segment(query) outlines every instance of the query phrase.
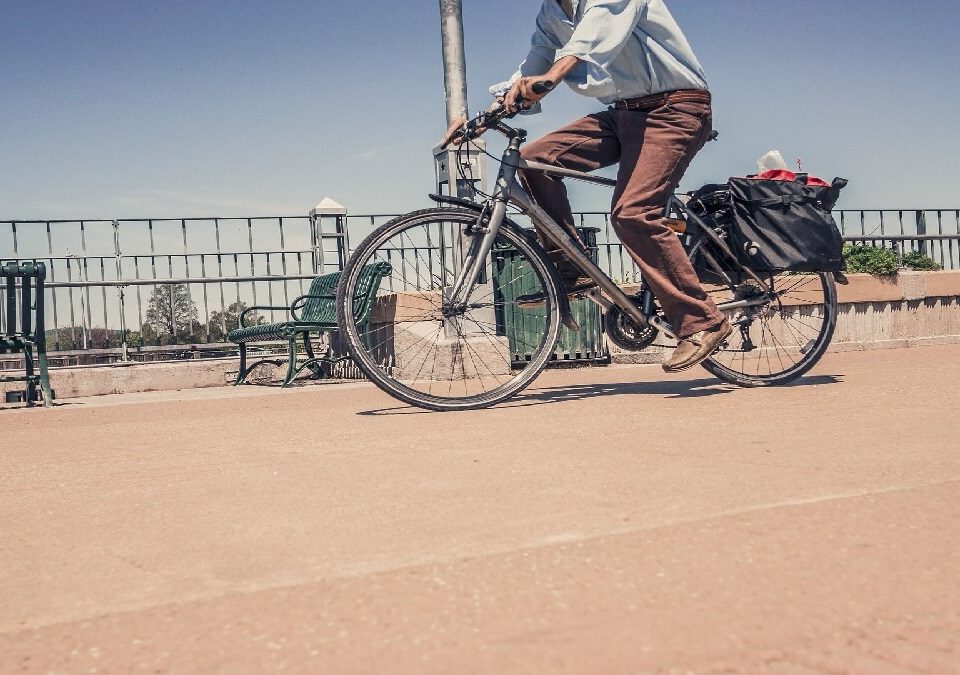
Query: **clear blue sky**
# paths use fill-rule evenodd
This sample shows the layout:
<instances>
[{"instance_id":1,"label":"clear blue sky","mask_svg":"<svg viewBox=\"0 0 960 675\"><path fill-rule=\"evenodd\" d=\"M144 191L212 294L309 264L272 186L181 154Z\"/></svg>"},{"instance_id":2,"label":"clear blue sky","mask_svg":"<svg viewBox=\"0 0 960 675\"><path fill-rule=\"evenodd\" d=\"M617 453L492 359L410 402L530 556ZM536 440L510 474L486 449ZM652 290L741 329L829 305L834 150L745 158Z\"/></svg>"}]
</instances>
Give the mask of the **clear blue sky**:
<instances>
[{"instance_id":1,"label":"clear blue sky","mask_svg":"<svg viewBox=\"0 0 960 675\"><path fill-rule=\"evenodd\" d=\"M430 149L445 127L437 0L408 2L308 0L150 0L0 0L0 219L303 214L322 197L330 195L356 212L397 212L424 205L434 177ZM688 174L685 187L754 171L756 157L774 147L791 159L801 156L810 172L852 179L841 206L856 208L960 208L960 86L960 3L950 0L848 0L777 3L766 0L671 0L669 4L704 64L713 89L721 143L708 146ZM507 76L525 54L538 3L534 0L464 0L471 109L487 105L486 86ZM563 88L552 95L542 116L527 120L531 133L539 134L600 106ZM604 208L608 193L576 190L579 208Z\"/></svg>"}]
</instances>

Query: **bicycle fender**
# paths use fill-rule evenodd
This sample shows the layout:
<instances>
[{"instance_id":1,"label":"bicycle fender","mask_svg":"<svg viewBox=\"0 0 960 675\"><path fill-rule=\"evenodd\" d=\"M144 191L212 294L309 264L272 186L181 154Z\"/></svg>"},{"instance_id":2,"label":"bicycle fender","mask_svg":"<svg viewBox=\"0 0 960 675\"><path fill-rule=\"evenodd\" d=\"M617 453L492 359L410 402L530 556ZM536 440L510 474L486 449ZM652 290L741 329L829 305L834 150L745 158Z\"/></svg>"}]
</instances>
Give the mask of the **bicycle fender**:
<instances>
[{"instance_id":1,"label":"bicycle fender","mask_svg":"<svg viewBox=\"0 0 960 675\"><path fill-rule=\"evenodd\" d=\"M451 204L479 212L483 211L483 205L469 199L451 196L435 194L428 194L430 199L439 204Z\"/></svg>"}]
</instances>

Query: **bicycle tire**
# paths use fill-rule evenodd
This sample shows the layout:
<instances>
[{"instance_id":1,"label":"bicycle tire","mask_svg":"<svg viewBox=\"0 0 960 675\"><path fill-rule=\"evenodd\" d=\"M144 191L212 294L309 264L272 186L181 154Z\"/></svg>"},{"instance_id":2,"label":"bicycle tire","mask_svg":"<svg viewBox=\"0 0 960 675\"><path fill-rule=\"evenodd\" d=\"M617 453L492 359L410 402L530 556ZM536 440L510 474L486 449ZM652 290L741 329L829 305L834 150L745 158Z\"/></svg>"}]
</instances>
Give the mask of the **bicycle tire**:
<instances>
[{"instance_id":1,"label":"bicycle tire","mask_svg":"<svg viewBox=\"0 0 960 675\"><path fill-rule=\"evenodd\" d=\"M488 309L496 315L493 324L464 315L452 339L438 315L444 311L442 289L452 274L446 263L450 247L436 247L427 235L427 247L415 245L424 232L412 232L413 228L422 228L429 235L434 224L442 243L444 227L450 226L451 236L477 223L479 213L457 208L431 208L407 214L394 219L372 232L355 250L343 272L337 295L338 328L356 365L377 387L404 403L429 410L448 411L480 409L500 403L519 393L539 375L552 357L559 337L560 319L559 278L542 247L506 218L499 229L494 255L508 255L511 250L529 263L529 272L545 294L542 316L542 334L524 363L516 363L511 355L508 373L497 374L502 367L504 337L499 314L515 309L497 301L496 288L478 301L490 297ZM388 316L371 316L371 325L365 326L364 317L356 315L358 282L362 268L377 262L391 262L391 276L379 292L379 307L391 302L398 308L407 296L427 304L414 319L404 321L398 310L391 321ZM482 345L499 365L489 366L471 344L471 340L487 340ZM481 338L462 333L459 327L470 324L474 330L488 330ZM412 333L421 340L405 347L398 336ZM454 391L458 365L462 374L463 394ZM432 353L433 372L422 373ZM402 257L402 251L414 251L415 260ZM521 280L519 276L500 280L501 284ZM431 263L426 277L419 271ZM435 272L437 259L441 270L440 279ZM391 248L391 242L403 244L407 247ZM437 382L449 384L445 393ZM484 379L490 382L492 388L484 389ZM436 374L438 360L443 370ZM410 271L415 261L418 272ZM446 359L451 363L447 373ZM419 371L412 372L419 362Z\"/></svg>"},{"instance_id":2,"label":"bicycle tire","mask_svg":"<svg viewBox=\"0 0 960 675\"><path fill-rule=\"evenodd\" d=\"M829 347L835 330L838 310L836 283L831 273L813 273L805 274L785 273L778 275L770 275L766 280L775 292L789 284L776 308L772 302L755 311L746 333L737 324L727 342L701 364L708 372L726 382L742 387L782 386L802 377L817 364ZM727 284L712 287L723 290L710 292L711 284L705 284L705 289L717 304L744 295L753 283L744 275L731 287ZM702 237L690 248L690 258L695 267L705 264L697 258L701 247L705 245L706 237ZM760 322L759 345L753 342L755 322ZM779 330L769 323L776 317L787 330ZM726 255L713 246L713 256ZM722 260L722 266L731 265L731 260ZM795 353L801 355L795 361L791 361ZM765 362L769 372L762 372ZM735 314L727 317L736 320ZM737 354L741 362L737 366Z\"/></svg>"}]
</instances>

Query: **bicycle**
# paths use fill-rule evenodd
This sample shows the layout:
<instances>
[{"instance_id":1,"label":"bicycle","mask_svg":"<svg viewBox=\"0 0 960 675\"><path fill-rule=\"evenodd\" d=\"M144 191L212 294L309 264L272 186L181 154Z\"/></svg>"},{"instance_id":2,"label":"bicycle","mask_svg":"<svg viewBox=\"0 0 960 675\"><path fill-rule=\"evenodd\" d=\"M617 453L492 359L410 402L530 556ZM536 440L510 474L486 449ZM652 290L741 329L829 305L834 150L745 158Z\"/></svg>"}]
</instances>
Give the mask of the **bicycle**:
<instances>
[{"instance_id":1,"label":"bicycle","mask_svg":"<svg viewBox=\"0 0 960 675\"><path fill-rule=\"evenodd\" d=\"M642 284L638 293L630 297L588 257L586 250L536 205L516 179L518 168L614 187L614 180L522 159L519 153L527 132L504 123L515 115L500 107L476 116L464 125L458 137L466 144L484 129L499 132L508 139L492 196L481 202L449 196L429 195L439 206L402 215L379 227L356 248L343 272L337 296L338 327L358 368L383 391L410 405L437 411L480 409L505 401L527 387L552 360L561 324L570 317L569 297L555 268L540 242L507 215L509 204L528 216L560 251L596 283L596 288L581 295L603 308L606 337L622 349L639 351L653 345L660 334L676 339L651 290ZM707 290L735 330L702 367L725 382L745 387L781 385L801 377L819 361L831 341L837 317L837 287L832 273L758 274L740 264L729 244L730 214L717 186L707 186L692 194L671 196L665 211ZM390 266L369 316L354 312L365 289L359 287L363 268L383 262ZM545 302L537 308L525 307L517 298L541 294ZM507 335L506 326L519 322L524 329Z\"/></svg>"}]
</instances>

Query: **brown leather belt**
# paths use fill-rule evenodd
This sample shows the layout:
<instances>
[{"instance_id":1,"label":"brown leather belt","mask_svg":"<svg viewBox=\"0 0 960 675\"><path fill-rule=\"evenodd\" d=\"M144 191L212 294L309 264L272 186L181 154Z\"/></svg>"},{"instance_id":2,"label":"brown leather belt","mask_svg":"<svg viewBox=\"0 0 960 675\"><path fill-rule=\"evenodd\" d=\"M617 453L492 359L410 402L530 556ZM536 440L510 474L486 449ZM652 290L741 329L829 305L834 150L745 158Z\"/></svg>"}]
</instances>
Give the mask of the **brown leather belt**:
<instances>
[{"instance_id":1,"label":"brown leather belt","mask_svg":"<svg viewBox=\"0 0 960 675\"><path fill-rule=\"evenodd\" d=\"M685 102L711 104L711 95L709 91L692 89L690 90L678 90L659 93L648 96L616 101L611 107L617 110L652 110L667 104Z\"/></svg>"}]
</instances>

